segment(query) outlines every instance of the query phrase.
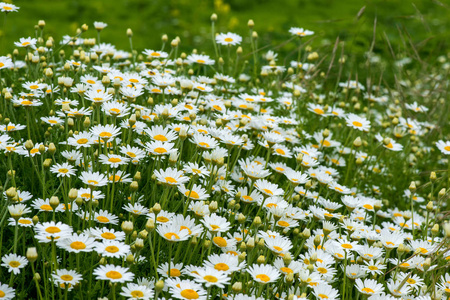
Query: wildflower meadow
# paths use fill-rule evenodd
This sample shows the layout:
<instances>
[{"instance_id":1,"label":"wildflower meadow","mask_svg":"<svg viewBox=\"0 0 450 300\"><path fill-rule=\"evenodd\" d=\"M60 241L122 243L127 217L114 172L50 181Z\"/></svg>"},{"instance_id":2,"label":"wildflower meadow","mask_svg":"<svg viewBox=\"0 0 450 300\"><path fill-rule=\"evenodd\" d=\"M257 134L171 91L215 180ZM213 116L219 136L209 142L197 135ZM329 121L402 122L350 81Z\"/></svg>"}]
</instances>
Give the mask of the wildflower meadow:
<instances>
[{"instance_id":1,"label":"wildflower meadow","mask_svg":"<svg viewBox=\"0 0 450 300\"><path fill-rule=\"evenodd\" d=\"M404 34L401 43L391 44L386 33L384 42L387 52L375 53L375 38L362 60L355 61L339 36L326 47L317 42L321 38L305 24L293 24L289 30L277 32L285 42L265 45L259 38L255 21L242 26L246 35L217 30L218 15L212 13L204 48L182 51L183 38L161 34L159 48L135 49L133 30L125 28L115 36L130 45L124 50L101 40L109 24L93 20L58 41L48 34L45 20L37 22L32 36L16 37L0 50L0 294L0 299L249 299L433 300L450 299L450 108L449 89L450 55L444 50L424 52ZM0 12L5 19L21 12L17 5L1 2ZM295 50L283 51L285 44Z\"/></svg>"}]
</instances>

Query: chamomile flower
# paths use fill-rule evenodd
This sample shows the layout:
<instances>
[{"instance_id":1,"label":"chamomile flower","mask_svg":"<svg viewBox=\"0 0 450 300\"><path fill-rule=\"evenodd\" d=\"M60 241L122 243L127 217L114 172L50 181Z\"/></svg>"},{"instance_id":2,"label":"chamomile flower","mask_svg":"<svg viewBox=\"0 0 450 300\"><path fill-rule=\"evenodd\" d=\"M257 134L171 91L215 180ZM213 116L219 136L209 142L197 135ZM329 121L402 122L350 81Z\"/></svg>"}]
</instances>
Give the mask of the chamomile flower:
<instances>
[{"instance_id":1,"label":"chamomile flower","mask_svg":"<svg viewBox=\"0 0 450 300\"><path fill-rule=\"evenodd\" d=\"M13 254L8 254L2 257L2 262L1 266L7 268L9 273L11 273L11 272L16 275L20 273L22 268L23 268L28 264L28 260L24 257L19 255ZM1 287L0 290L1 291ZM1 297L1 293L0 294Z\"/></svg>"},{"instance_id":2,"label":"chamomile flower","mask_svg":"<svg viewBox=\"0 0 450 300\"><path fill-rule=\"evenodd\" d=\"M207 55L193 54L191 54L187 56L187 60L192 63L196 63L202 65L212 65L216 62Z\"/></svg>"},{"instance_id":3,"label":"chamomile flower","mask_svg":"<svg viewBox=\"0 0 450 300\"><path fill-rule=\"evenodd\" d=\"M361 131L368 132L370 128L370 121L365 118L364 118L352 113L348 114L344 117L346 121L347 125L355 129L357 129Z\"/></svg>"},{"instance_id":4,"label":"chamomile flower","mask_svg":"<svg viewBox=\"0 0 450 300\"><path fill-rule=\"evenodd\" d=\"M174 185L174 186L183 184L189 181L188 177L183 176L183 172L178 170L174 168L168 168L165 170L161 169L159 170L155 170L154 173L155 176L158 181L166 185L170 186Z\"/></svg>"},{"instance_id":5,"label":"chamomile flower","mask_svg":"<svg viewBox=\"0 0 450 300\"><path fill-rule=\"evenodd\" d=\"M194 299L203 300L207 300L207 292L203 289L201 285L191 281L185 280L181 280L173 281L170 279L166 281L170 288L170 292L173 297L178 299L187 300Z\"/></svg>"},{"instance_id":6,"label":"chamomile flower","mask_svg":"<svg viewBox=\"0 0 450 300\"><path fill-rule=\"evenodd\" d=\"M39 223L35 225L34 229L38 236L45 238L49 241L54 240L52 239L57 240L61 238L65 238L71 235L72 231L73 231L71 227L66 224L59 222L55 223L54 221L50 221L50 222Z\"/></svg>"},{"instance_id":7,"label":"chamomile flower","mask_svg":"<svg viewBox=\"0 0 450 300\"><path fill-rule=\"evenodd\" d=\"M133 283L128 283L127 285L122 287L122 291L120 295L128 299L139 299L148 300L154 296L154 292L152 289L145 285L141 285Z\"/></svg>"},{"instance_id":8,"label":"chamomile flower","mask_svg":"<svg viewBox=\"0 0 450 300\"><path fill-rule=\"evenodd\" d=\"M101 255L105 257L109 257L122 258L127 256L130 252L130 246L124 243L117 240L103 240L103 241L95 244L95 251Z\"/></svg>"},{"instance_id":9,"label":"chamomile flower","mask_svg":"<svg viewBox=\"0 0 450 300\"><path fill-rule=\"evenodd\" d=\"M12 299L16 296L15 291L16 290L10 287L6 284L0 283L0 299L8 300Z\"/></svg>"},{"instance_id":10,"label":"chamomile flower","mask_svg":"<svg viewBox=\"0 0 450 300\"><path fill-rule=\"evenodd\" d=\"M117 266L110 264L106 265L102 265L93 270L93 274L97 276L95 277L100 280L105 280L109 281L113 283L122 283L130 281L132 281L134 277L134 274L130 272L128 268L120 267L122 266Z\"/></svg>"},{"instance_id":11,"label":"chamomile flower","mask_svg":"<svg viewBox=\"0 0 450 300\"><path fill-rule=\"evenodd\" d=\"M108 155L101 154L99 157L99 161L104 164L109 166L113 168L117 168L128 163L129 159L126 157L114 154L106 154Z\"/></svg>"},{"instance_id":12,"label":"chamomile flower","mask_svg":"<svg viewBox=\"0 0 450 300\"><path fill-rule=\"evenodd\" d=\"M86 235L82 234L78 235L79 234L73 234L73 235L57 241L57 246L69 252L79 253L80 252L88 252L93 251L93 250L96 245L94 238L92 238Z\"/></svg>"},{"instance_id":13,"label":"chamomile flower","mask_svg":"<svg viewBox=\"0 0 450 300\"><path fill-rule=\"evenodd\" d=\"M221 288L225 288L225 285L229 285L230 279L227 274L227 273L220 271L210 267L205 267L207 268L197 268L193 274L194 280L199 283L203 284L207 287L215 286Z\"/></svg>"},{"instance_id":14,"label":"chamomile flower","mask_svg":"<svg viewBox=\"0 0 450 300\"><path fill-rule=\"evenodd\" d=\"M58 269L53 273L51 275L56 284L62 289L68 288L70 290L77 284L82 281L82 275L73 270L62 269Z\"/></svg>"},{"instance_id":15,"label":"chamomile flower","mask_svg":"<svg viewBox=\"0 0 450 300\"><path fill-rule=\"evenodd\" d=\"M57 175L57 177L69 177L75 175L75 168L68 163L66 161L65 163L53 165L50 169L51 172Z\"/></svg>"},{"instance_id":16,"label":"chamomile flower","mask_svg":"<svg viewBox=\"0 0 450 300\"><path fill-rule=\"evenodd\" d=\"M179 191L188 198L194 200L205 200L210 197L209 196L204 188L199 185L195 184L194 184L191 189L187 189L184 185L179 185L178 188Z\"/></svg>"},{"instance_id":17,"label":"chamomile flower","mask_svg":"<svg viewBox=\"0 0 450 300\"><path fill-rule=\"evenodd\" d=\"M87 132L81 132L77 134L75 134L71 137L68 138L67 143L69 145L76 147L77 149L82 148L89 148L94 142L94 138L92 134Z\"/></svg>"},{"instance_id":18,"label":"chamomile flower","mask_svg":"<svg viewBox=\"0 0 450 300\"><path fill-rule=\"evenodd\" d=\"M102 227L98 228L91 228L89 231L90 235L91 235L95 238L104 241L110 240L123 241L125 240L125 233L122 231L117 231L113 229L109 229L105 227Z\"/></svg>"},{"instance_id":19,"label":"chamomile flower","mask_svg":"<svg viewBox=\"0 0 450 300\"><path fill-rule=\"evenodd\" d=\"M365 279L364 281L359 278L355 280L355 285L356 287L359 291L361 293L369 296L379 294L384 291L383 290L383 285L372 279Z\"/></svg>"},{"instance_id":20,"label":"chamomile flower","mask_svg":"<svg viewBox=\"0 0 450 300\"><path fill-rule=\"evenodd\" d=\"M437 148L442 152L442 154L446 155L450 155L450 141L446 141L440 140L436 143Z\"/></svg>"},{"instance_id":21,"label":"chamomile flower","mask_svg":"<svg viewBox=\"0 0 450 300\"><path fill-rule=\"evenodd\" d=\"M107 185L107 177L99 172L83 171L81 174L80 178L83 183L87 185L92 189L96 187L99 187Z\"/></svg>"},{"instance_id":22,"label":"chamomile flower","mask_svg":"<svg viewBox=\"0 0 450 300\"><path fill-rule=\"evenodd\" d=\"M289 31L292 35L296 36L301 37L309 36L314 34L314 32L312 31L301 28L295 27L293 27L289 29Z\"/></svg>"},{"instance_id":23,"label":"chamomile flower","mask_svg":"<svg viewBox=\"0 0 450 300\"><path fill-rule=\"evenodd\" d=\"M95 221L102 224L110 224L117 225L118 223L118 217L112 214L105 210L100 210L99 212L95 212L94 217L94 221Z\"/></svg>"},{"instance_id":24,"label":"chamomile flower","mask_svg":"<svg viewBox=\"0 0 450 300\"><path fill-rule=\"evenodd\" d=\"M38 39L29 37L27 38L21 38L20 37L19 42L14 42L14 43L17 47L28 48L36 49L36 46L37 40Z\"/></svg>"},{"instance_id":25,"label":"chamomile flower","mask_svg":"<svg viewBox=\"0 0 450 300\"><path fill-rule=\"evenodd\" d=\"M242 37L234 33L229 32L227 33L221 33L217 35L216 36L216 42L219 44L227 46L232 45L239 45L242 41Z\"/></svg>"},{"instance_id":26,"label":"chamomile flower","mask_svg":"<svg viewBox=\"0 0 450 300\"><path fill-rule=\"evenodd\" d=\"M276 268L270 265L255 265L248 267L247 270L246 270L256 282L263 284L265 284L277 281L281 274Z\"/></svg>"},{"instance_id":27,"label":"chamomile flower","mask_svg":"<svg viewBox=\"0 0 450 300\"><path fill-rule=\"evenodd\" d=\"M170 223L168 224L163 224L158 226L156 230L157 230L158 234L165 239L171 242L178 242L186 240L190 237L189 232L187 229L182 229L178 224Z\"/></svg>"},{"instance_id":28,"label":"chamomile flower","mask_svg":"<svg viewBox=\"0 0 450 300\"><path fill-rule=\"evenodd\" d=\"M231 254L223 253L224 254L216 255L218 254L213 254L208 256L207 261L204 262L204 266L213 268L216 270L230 274L236 271L238 271L245 267L245 262L239 263L239 260L237 256Z\"/></svg>"},{"instance_id":29,"label":"chamomile flower","mask_svg":"<svg viewBox=\"0 0 450 300\"><path fill-rule=\"evenodd\" d=\"M278 185L272 183L264 179L260 179L255 182L255 187L260 191L267 197L280 196L284 194L284 190L278 187Z\"/></svg>"},{"instance_id":30,"label":"chamomile flower","mask_svg":"<svg viewBox=\"0 0 450 300\"><path fill-rule=\"evenodd\" d=\"M205 215L204 217L201 221L207 229L211 232L225 232L229 230L230 228L231 223L227 221L227 219L218 215L214 213L210 215Z\"/></svg>"}]
</instances>

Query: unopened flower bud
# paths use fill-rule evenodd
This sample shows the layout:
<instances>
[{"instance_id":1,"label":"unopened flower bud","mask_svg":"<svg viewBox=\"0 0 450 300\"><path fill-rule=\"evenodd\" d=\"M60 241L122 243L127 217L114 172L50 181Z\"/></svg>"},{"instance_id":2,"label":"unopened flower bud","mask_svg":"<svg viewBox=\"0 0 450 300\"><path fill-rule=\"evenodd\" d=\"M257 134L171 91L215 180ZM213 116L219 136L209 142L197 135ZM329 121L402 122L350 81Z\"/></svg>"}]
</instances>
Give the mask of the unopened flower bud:
<instances>
[{"instance_id":1,"label":"unopened flower bud","mask_svg":"<svg viewBox=\"0 0 450 300\"><path fill-rule=\"evenodd\" d=\"M444 234L445 238L450 238L450 224L449 222L445 222L443 225Z\"/></svg>"},{"instance_id":2,"label":"unopened flower bud","mask_svg":"<svg viewBox=\"0 0 450 300\"><path fill-rule=\"evenodd\" d=\"M36 261L38 257L38 255L37 251L35 247L31 247L27 249L26 256L27 260L31 262L32 263Z\"/></svg>"},{"instance_id":3,"label":"unopened flower bud","mask_svg":"<svg viewBox=\"0 0 450 300\"><path fill-rule=\"evenodd\" d=\"M260 255L257 259L257 264L262 265L260 264L265 264L266 259L265 258L263 255Z\"/></svg>"},{"instance_id":4,"label":"unopened flower bud","mask_svg":"<svg viewBox=\"0 0 450 300\"><path fill-rule=\"evenodd\" d=\"M361 138L359 136L354 140L353 145L356 147L360 147L362 144Z\"/></svg>"},{"instance_id":5,"label":"unopened flower bud","mask_svg":"<svg viewBox=\"0 0 450 300\"><path fill-rule=\"evenodd\" d=\"M233 292L237 294L241 292L243 287L242 286L242 282L235 282L232 286L232 288Z\"/></svg>"},{"instance_id":6,"label":"unopened flower bud","mask_svg":"<svg viewBox=\"0 0 450 300\"><path fill-rule=\"evenodd\" d=\"M435 181L437 178L436 174L434 171L430 173L430 179L431 181Z\"/></svg>"},{"instance_id":7,"label":"unopened flower bud","mask_svg":"<svg viewBox=\"0 0 450 300\"><path fill-rule=\"evenodd\" d=\"M155 212L155 215L158 215L160 213L161 209L161 207L159 203L155 203L153 207L151 209L154 214Z\"/></svg>"},{"instance_id":8,"label":"unopened flower bud","mask_svg":"<svg viewBox=\"0 0 450 300\"><path fill-rule=\"evenodd\" d=\"M127 234L131 234L133 231L133 223L130 221L123 221L121 225L122 230Z\"/></svg>"},{"instance_id":9,"label":"unopened flower bud","mask_svg":"<svg viewBox=\"0 0 450 300\"><path fill-rule=\"evenodd\" d=\"M409 190L412 192L410 193L414 193L416 190L416 185L415 181L412 181L409 187Z\"/></svg>"},{"instance_id":10,"label":"unopened flower bud","mask_svg":"<svg viewBox=\"0 0 450 300\"><path fill-rule=\"evenodd\" d=\"M52 196L50 199L49 203L52 208L55 209L59 206L60 202L58 197L56 196Z\"/></svg>"},{"instance_id":11,"label":"unopened flower bud","mask_svg":"<svg viewBox=\"0 0 450 300\"><path fill-rule=\"evenodd\" d=\"M433 211L434 209L432 200L431 202L430 200L426 206L426 210L429 212Z\"/></svg>"},{"instance_id":12,"label":"unopened flower bud","mask_svg":"<svg viewBox=\"0 0 450 300\"><path fill-rule=\"evenodd\" d=\"M165 284L163 280L160 280L156 282L155 287L156 292L159 293L163 290Z\"/></svg>"},{"instance_id":13,"label":"unopened flower bud","mask_svg":"<svg viewBox=\"0 0 450 300\"><path fill-rule=\"evenodd\" d=\"M439 232L439 226L440 225L436 224L432 227L431 232L433 236L434 236L438 234Z\"/></svg>"},{"instance_id":14,"label":"unopened flower bud","mask_svg":"<svg viewBox=\"0 0 450 300\"><path fill-rule=\"evenodd\" d=\"M153 219L149 218L147 221L145 226L147 231L150 232L152 232L155 228L155 223Z\"/></svg>"}]
</instances>

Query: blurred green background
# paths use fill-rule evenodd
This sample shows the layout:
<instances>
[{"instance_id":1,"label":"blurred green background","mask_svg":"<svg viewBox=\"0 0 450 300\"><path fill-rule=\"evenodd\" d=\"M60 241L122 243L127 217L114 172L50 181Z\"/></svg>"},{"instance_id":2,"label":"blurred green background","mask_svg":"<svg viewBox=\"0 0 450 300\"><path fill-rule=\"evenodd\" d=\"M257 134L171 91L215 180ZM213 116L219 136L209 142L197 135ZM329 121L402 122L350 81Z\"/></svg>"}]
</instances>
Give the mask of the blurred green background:
<instances>
[{"instance_id":1,"label":"blurred green background","mask_svg":"<svg viewBox=\"0 0 450 300\"><path fill-rule=\"evenodd\" d=\"M333 44L337 36L346 41L346 53L353 55L363 55L370 47L373 35L374 20L377 20L375 52L388 51L384 33L389 37L394 49L410 43L405 37L409 35L419 54L427 56L440 53L448 48L450 26L450 4L436 0L264 0L123 0L23 0L9 1L20 7L19 12L11 13L7 16L6 25L1 32L6 42L0 51L2 55L12 50L14 41L18 41L20 37L35 36L34 26L41 19L46 21L46 35L52 35L57 41L65 34L75 35L75 31L84 23L89 25L90 29L85 36L97 37L92 21L102 21L108 23L108 27L102 32L102 42L111 42L119 49L130 50L125 30L130 27L134 33L133 42L136 49L161 48L161 34L168 34L170 39L180 35L182 49L186 51L197 48L203 51L211 51L210 29L210 17L213 12L218 14L217 32L231 31L248 37L247 20L254 19L255 29L260 35L259 45L278 45L290 37L288 31L290 27L303 27L316 32L315 45ZM296 47L296 43L288 43L277 51L288 52Z\"/></svg>"}]
</instances>

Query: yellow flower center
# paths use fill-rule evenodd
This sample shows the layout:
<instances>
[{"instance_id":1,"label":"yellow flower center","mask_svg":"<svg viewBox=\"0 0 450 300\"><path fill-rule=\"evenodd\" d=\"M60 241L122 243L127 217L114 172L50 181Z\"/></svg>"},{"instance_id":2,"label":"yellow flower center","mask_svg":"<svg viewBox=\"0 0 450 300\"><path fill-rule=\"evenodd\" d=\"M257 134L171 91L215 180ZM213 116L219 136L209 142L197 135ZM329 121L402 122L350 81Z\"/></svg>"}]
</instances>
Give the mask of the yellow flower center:
<instances>
[{"instance_id":1,"label":"yellow flower center","mask_svg":"<svg viewBox=\"0 0 450 300\"><path fill-rule=\"evenodd\" d=\"M357 121L353 121L352 124L357 127L362 127L362 123L361 123Z\"/></svg>"},{"instance_id":2,"label":"yellow flower center","mask_svg":"<svg viewBox=\"0 0 450 300\"><path fill-rule=\"evenodd\" d=\"M103 138L107 138L112 137L112 134L109 132L102 132L98 135Z\"/></svg>"},{"instance_id":3,"label":"yellow flower center","mask_svg":"<svg viewBox=\"0 0 450 300\"><path fill-rule=\"evenodd\" d=\"M227 242L224 238L220 237L219 238L218 236L213 238L213 242L218 246L222 248L227 246Z\"/></svg>"},{"instance_id":4,"label":"yellow flower center","mask_svg":"<svg viewBox=\"0 0 450 300\"><path fill-rule=\"evenodd\" d=\"M145 295L144 294L143 292L138 290L135 290L131 292L130 295L134 298L141 298Z\"/></svg>"},{"instance_id":5,"label":"yellow flower center","mask_svg":"<svg viewBox=\"0 0 450 300\"><path fill-rule=\"evenodd\" d=\"M278 251L280 252L283 251L283 248L282 248L278 246L274 246L273 248Z\"/></svg>"},{"instance_id":6,"label":"yellow flower center","mask_svg":"<svg viewBox=\"0 0 450 300\"><path fill-rule=\"evenodd\" d=\"M20 102L22 103L20 104L25 105L31 105L34 103L28 100L24 100Z\"/></svg>"},{"instance_id":7,"label":"yellow flower center","mask_svg":"<svg viewBox=\"0 0 450 300\"><path fill-rule=\"evenodd\" d=\"M104 239L112 240L116 238L116 237L113 233L109 232L105 232L101 234L101 237L106 238Z\"/></svg>"},{"instance_id":8,"label":"yellow flower center","mask_svg":"<svg viewBox=\"0 0 450 300\"><path fill-rule=\"evenodd\" d=\"M47 228L44 230L48 233L52 234L61 232L61 229L55 226L51 226Z\"/></svg>"},{"instance_id":9,"label":"yellow flower center","mask_svg":"<svg viewBox=\"0 0 450 300\"><path fill-rule=\"evenodd\" d=\"M181 274L180 270L179 270L175 268L171 268L170 271L170 275L168 274L170 277L179 277Z\"/></svg>"},{"instance_id":10,"label":"yellow flower center","mask_svg":"<svg viewBox=\"0 0 450 300\"><path fill-rule=\"evenodd\" d=\"M79 144L86 144L88 141L88 139L84 138L80 138L82 139L78 139L77 142Z\"/></svg>"},{"instance_id":11,"label":"yellow flower center","mask_svg":"<svg viewBox=\"0 0 450 300\"><path fill-rule=\"evenodd\" d=\"M169 219L163 216L158 216L156 220L159 222L165 223L169 221Z\"/></svg>"},{"instance_id":12,"label":"yellow flower center","mask_svg":"<svg viewBox=\"0 0 450 300\"><path fill-rule=\"evenodd\" d=\"M227 42L232 42L233 40L234 39L227 37L229 38L225 38L224 41Z\"/></svg>"},{"instance_id":13,"label":"yellow flower center","mask_svg":"<svg viewBox=\"0 0 450 300\"><path fill-rule=\"evenodd\" d=\"M169 183L177 183L177 180L172 177L165 177L166 182Z\"/></svg>"},{"instance_id":14,"label":"yellow flower center","mask_svg":"<svg viewBox=\"0 0 450 300\"><path fill-rule=\"evenodd\" d=\"M292 274L293 272L293 270L287 267L282 267L280 270L286 274Z\"/></svg>"},{"instance_id":15,"label":"yellow flower center","mask_svg":"<svg viewBox=\"0 0 450 300\"><path fill-rule=\"evenodd\" d=\"M12 261L8 263L10 264L9 265L14 268L16 268L20 266L21 265L20 262L16 261Z\"/></svg>"},{"instance_id":16,"label":"yellow flower center","mask_svg":"<svg viewBox=\"0 0 450 300\"><path fill-rule=\"evenodd\" d=\"M219 271L227 271L229 270L229 266L227 264L223 263L218 263L216 264L215 264L214 268Z\"/></svg>"},{"instance_id":17,"label":"yellow flower center","mask_svg":"<svg viewBox=\"0 0 450 300\"><path fill-rule=\"evenodd\" d=\"M177 240L181 238L175 233L173 232L167 232L169 233L165 233L164 235L167 239L171 240L175 239Z\"/></svg>"},{"instance_id":18,"label":"yellow flower center","mask_svg":"<svg viewBox=\"0 0 450 300\"><path fill-rule=\"evenodd\" d=\"M261 189L267 194L273 195L273 192L271 190L267 189Z\"/></svg>"},{"instance_id":19,"label":"yellow flower center","mask_svg":"<svg viewBox=\"0 0 450 300\"><path fill-rule=\"evenodd\" d=\"M105 252L106 251L110 253L117 253L119 250L120 249L116 246L109 246L105 248Z\"/></svg>"},{"instance_id":20,"label":"yellow flower center","mask_svg":"<svg viewBox=\"0 0 450 300\"><path fill-rule=\"evenodd\" d=\"M116 157L112 157L108 159L109 162L114 163L118 163L122 161L120 158Z\"/></svg>"},{"instance_id":21,"label":"yellow flower center","mask_svg":"<svg viewBox=\"0 0 450 300\"><path fill-rule=\"evenodd\" d=\"M111 270L113 271L109 271L105 274L107 278L114 279L118 279L122 278L122 274L119 272L115 271Z\"/></svg>"},{"instance_id":22,"label":"yellow flower center","mask_svg":"<svg viewBox=\"0 0 450 300\"><path fill-rule=\"evenodd\" d=\"M324 111L323 110L319 108L315 108L314 111L316 113L322 115L320 114L324 114Z\"/></svg>"},{"instance_id":23,"label":"yellow flower center","mask_svg":"<svg viewBox=\"0 0 450 300\"><path fill-rule=\"evenodd\" d=\"M51 206L47 204L45 204L41 206L40 209L47 211L51 211L53 210Z\"/></svg>"},{"instance_id":24,"label":"yellow flower center","mask_svg":"<svg viewBox=\"0 0 450 300\"><path fill-rule=\"evenodd\" d=\"M256 278L266 283L269 281L270 281L270 277L265 274L260 274L256 275Z\"/></svg>"},{"instance_id":25,"label":"yellow flower center","mask_svg":"<svg viewBox=\"0 0 450 300\"><path fill-rule=\"evenodd\" d=\"M363 292L373 294L375 293L374 290L373 290L370 288L366 287L362 289Z\"/></svg>"},{"instance_id":26,"label":"yellow flower center","mask_svg":"<svg viewBox=\"0 0 450 300\"><path fill-rule=\"evenodd\" d=\"M186 196L194 199L198 199L200 198L198 193L197 192L192 190L193 191L186 191L185 194Z\"/></svg>"},{"instance_id":27,"label":"yellow flower center","mask_svg":"<svg viewBox=\"0 0 450 300\"><path fill-rule=\"evenodd\" d=\"M199 295L195 290L191 289L185 289L180 292L181 296L187 299L198 299L199 297Z\"/></svg>"},{"instance_id":28,"label":"yellow flower center","mask_svg":"<svg viewBox=\"0 0 450 300\"><path fill-rule=\"evenodd\" d=\"M341 245L343 247L341 248L349 249L353 249L353 246L351 244L345 243Z\"/></svg>"},{"instance_id":29,"label":"yellow flower center","mask_svg":"<svg viewBox=\"0 0 450 300\"><path fill-rule=\"evenodd\" d=\"M166 153L167 151L166 149L161 147L158 147L154 149L154 152L161 154Z\"/></svg>"},{"instance_id":30,"label":"yellow flower center","mask_svg":"<svg viewBox=\"0 0 450 300\"><path fill-rule=\"evenodd\" d=\"M207 275L202 278L209 282L217 282L218 280L218 278L214 276L210 275Z\"/></svg>"},{"instance_id":31,"label":"yellow flower center","mask_svg":"<svg viewBox=\"0 0 450 300\"><path fill-rule=\"evenodd\" d=\"M279 148L275 150L278 154L284 155L287 153L282 149Z\"/></svg>"},{"instance_id":32,"label":"yellow flower center","mask_svg":"<svg viewBox=\"0 0 450 300\"><path fill-rule=\"evenodd\" d=\"M85 243L84 243L80 241L74 241L76 242L72 242L70 245L71 248L77 250L81 250L86 248L86 247Z\"/></svg>"},{"instance_id":33,"label":"yellow flower center","mask_svg":"<svg viewBox=\"0 0 450 300\"><path fill-rule=\"evenodd\" d=\"M69 281L73 280L73 276L66 274L59 277L64 281Z\"/></svg>"},{"instance_id":34,"label":"yellow flower center","mask_svg":"<svg viewBox=\"0 0 450 300\"><path fill-rule=\"evenodd\" d=\"M104 223L110 222L109 221L109 219L107 217L103 216L99 216L96 218L99 222Z\"/></svg>"},{"instance_id":35,"label":"yellow flower center","mask_svg":"<svg viewBox=\"0 0 450 300\"><path fill-rule=\"evenodd\" d=\"M284 221L279 221L276 223L280 226L284 227L288 227L290 224L288 222Z\"/></svg>"},{"instance_id":36,"label":"yellow flower center","mask_svg":"<svg viewBox=\"0 0 450 300\"><path fill-rule=\"evenodd\" d=\"M153 138L154 140L163 141L168 141L168 140L164 135L158 134L159 135L155 135Z\"/></svg>"}]
</instances>

